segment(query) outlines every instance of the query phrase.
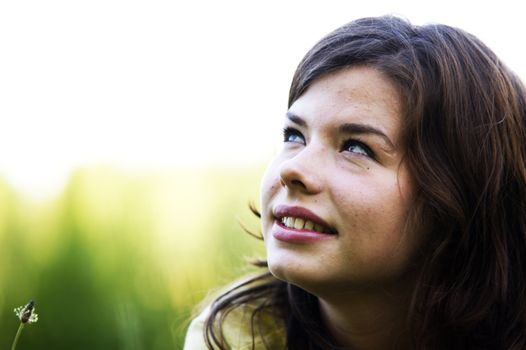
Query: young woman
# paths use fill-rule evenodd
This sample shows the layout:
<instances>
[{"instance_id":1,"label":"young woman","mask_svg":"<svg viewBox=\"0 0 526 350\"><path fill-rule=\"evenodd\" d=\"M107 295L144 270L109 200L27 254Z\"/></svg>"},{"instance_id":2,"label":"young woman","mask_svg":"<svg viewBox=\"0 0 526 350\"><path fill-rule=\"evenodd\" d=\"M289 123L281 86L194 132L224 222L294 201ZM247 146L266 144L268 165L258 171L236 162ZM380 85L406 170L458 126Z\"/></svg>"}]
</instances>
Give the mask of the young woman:
<instances>
[{"instance_id":1,"label":"young woman","mask_svg":"<svg viewBox=\"0 0 526 350\"><path fill-rule=\"evenodd\" d=\"M293 79L284 124L283 149L269 167L262 181L261 220L268 261L260 264L266 272L233 287L216 299L190 326L185 349L487 349L526 349L526 90L518 78L478 39L464 31L442 25L414 26L396 17L359 19L332 32L311 49L299 65Z\"/></svg>"}]
</instances>

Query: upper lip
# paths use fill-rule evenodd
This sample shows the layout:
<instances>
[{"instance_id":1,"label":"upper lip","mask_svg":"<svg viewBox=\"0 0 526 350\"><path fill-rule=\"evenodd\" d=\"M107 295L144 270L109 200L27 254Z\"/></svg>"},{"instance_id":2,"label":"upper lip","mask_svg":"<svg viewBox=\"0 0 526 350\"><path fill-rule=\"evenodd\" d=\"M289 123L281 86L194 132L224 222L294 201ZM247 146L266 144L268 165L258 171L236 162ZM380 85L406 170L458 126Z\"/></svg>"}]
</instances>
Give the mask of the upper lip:
<instances>
[{"instance_id":1,"label":"upper lip","mask_svg":"<svg viewBox=\"0 0 526 350\"><path fill-rule=\"evenodd\" d=\"M293 217L306 219L314 223L325 227L330 230L331 233L336 233L336 230L331 227L327 222L318 216L308 209L303 207L297 206L278 205L274 208L273 213L276 218L280 219L284 217Z\"/></svg>"}]
</instances>

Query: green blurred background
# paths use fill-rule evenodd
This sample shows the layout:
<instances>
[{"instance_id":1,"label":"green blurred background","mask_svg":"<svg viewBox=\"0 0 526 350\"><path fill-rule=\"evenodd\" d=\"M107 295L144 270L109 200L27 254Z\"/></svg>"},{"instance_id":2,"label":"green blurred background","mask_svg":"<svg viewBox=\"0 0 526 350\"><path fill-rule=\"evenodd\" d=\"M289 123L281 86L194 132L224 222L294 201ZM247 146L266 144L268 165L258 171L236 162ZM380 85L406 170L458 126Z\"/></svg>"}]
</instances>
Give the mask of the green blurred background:
<instances>
[{"instance_id":1,"label":"green blurred background","mask_svg":"<svg viewBox=\"0 0 526 350\"><path fill-rule=\"evenodd\" d=\"M90 167L74 171L64 191L52 199L35 199L18 193L4 181L0 181L0 307L0 348L9 349L19 323L12 310L34 298L39 322L25 327L17 349L181 349L186 328L196 306L209 292L248 272L247 257L264 256L263 243L246 234L238 222L259 233L259 222L248 208L249 201L258 204L259 181L265 166L249 168L200 168L137 173L131 173L107 167Z\"/></svg>"}]
</instances>

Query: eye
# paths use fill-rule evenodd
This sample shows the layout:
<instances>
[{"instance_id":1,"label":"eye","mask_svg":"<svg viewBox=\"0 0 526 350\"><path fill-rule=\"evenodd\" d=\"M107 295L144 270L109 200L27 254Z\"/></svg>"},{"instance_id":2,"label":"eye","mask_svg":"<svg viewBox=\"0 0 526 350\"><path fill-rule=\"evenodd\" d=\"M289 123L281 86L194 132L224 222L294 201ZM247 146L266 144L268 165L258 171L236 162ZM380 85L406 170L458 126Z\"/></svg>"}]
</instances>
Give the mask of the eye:
<instances>
[{"instance_id":1,"label":"eye","mask_svg":"<svg viewBox=\"0 0 526 350\"><path fill-rule=\"evenodd\" d=\"M283 129L283 142L291 142L296 143L305 144L305 140L302 134L297 130L293 128L287 127Z\"/></svg>"},{"instance_id":2,"label":"eye","mask_svg":"<svg viewBox=\"0 0 526 350\"><path fill-rule=\"evenodd\" d=\"M362 142L358 141L354 139L350 139L345 142L342 148L342 150L364 156L374 159L375 159L375 155L373 151L365 144Z\"/></svg>"}]
</instances>

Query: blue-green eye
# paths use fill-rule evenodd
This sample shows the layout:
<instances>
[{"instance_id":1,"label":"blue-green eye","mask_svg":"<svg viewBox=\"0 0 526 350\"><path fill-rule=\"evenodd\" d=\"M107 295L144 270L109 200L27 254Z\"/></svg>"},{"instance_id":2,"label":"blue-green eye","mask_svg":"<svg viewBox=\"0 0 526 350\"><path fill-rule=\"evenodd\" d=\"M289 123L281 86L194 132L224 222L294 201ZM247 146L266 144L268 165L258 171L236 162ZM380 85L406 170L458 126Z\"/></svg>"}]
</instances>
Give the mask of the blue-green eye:
<instances>
[{"instance_id":1,"label":"blue-green eye","mask_svg":"<svg viewBox=\"0 0 526 350\"><path fill-rule=\"evenodd\" d=\"M352 139L345 141L343 148L342 146L342 151L346 151L360 155L372 158L373 160L375 157L374 152L366 145L362 142Z\"/></svg>"},{"instance_id":2,"label":"blue-green eye","mask_svg":"<svg viewBox=\"0 0 526 350\"><path fill-rule=\"evenodd\" d=\"M296 143L305 144L305 140L302 134L297 129L287 127L283 129L283 141L286 142L291 142Z\"/></svg>"}]
</instances>

